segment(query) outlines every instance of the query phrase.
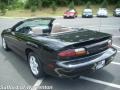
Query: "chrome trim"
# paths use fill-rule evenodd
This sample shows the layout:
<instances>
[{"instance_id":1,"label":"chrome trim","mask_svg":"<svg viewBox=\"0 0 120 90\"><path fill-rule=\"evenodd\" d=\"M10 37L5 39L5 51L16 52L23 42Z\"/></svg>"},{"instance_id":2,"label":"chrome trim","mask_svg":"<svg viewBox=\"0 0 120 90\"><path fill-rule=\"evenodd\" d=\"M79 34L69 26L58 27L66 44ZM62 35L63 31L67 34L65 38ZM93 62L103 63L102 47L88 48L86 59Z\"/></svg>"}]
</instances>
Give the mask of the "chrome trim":
<instances>
[{"instance_id":1,"label":"chrome trim","mask_svg":"<svg viewBox=\"0 0 120 90\"><path fill-rule=\"evenodd\" d=\"M66 72L72 72L70 71L66 71L62 68L55 68L54 70L58 75L60 77L64 77L62 76L67 77L71 77L68 75L64 75L66 74L58 72L61 71L59 70Z\"/></svg>"},{"instance_id":2,"label":"chrome trim","mask_svg":"<svg viewBox=\"0 0 120 90\"><path fill-rule=\"evenodd\" d=\"M97 58L89 61L88 62L80 63L75 65L71 64L66 65L65 63L70 62L72 61L60 61L56 63L57 65L63 68L71 69L76 68L77 68L90 65L95 63L106 59L110 57L111 57L117 53L117 50L113 48L110 48L105 51L101 53L103 53L103 54ZM89 57L88 56L88 58L89 58Z\"/></svg>"},{"instance_id":3,"label":"chrome trim","mask_svg":"<svg viewBox=\"0 0 120 90\"><path fill-rule=\"evenodd\" d=\"M99 45L101 45L106 43L111 39L108 39L94 44L84 46L88 48L93 47Z\"/></svg>"}]
</instances>

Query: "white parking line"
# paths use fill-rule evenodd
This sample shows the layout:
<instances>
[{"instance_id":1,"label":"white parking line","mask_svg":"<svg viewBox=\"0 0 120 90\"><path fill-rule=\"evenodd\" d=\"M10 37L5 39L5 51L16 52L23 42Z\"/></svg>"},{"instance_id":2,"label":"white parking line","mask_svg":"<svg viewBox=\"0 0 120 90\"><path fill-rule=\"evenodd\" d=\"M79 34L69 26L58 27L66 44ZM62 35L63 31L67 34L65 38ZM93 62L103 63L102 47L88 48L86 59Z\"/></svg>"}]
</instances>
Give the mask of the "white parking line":
<instances>
[{"instance_id":1,"label":"white parking line","mask_svg":"<svg viewBox=\"0 0 120 90\"><path fill-rule=\"evenodd\" d=\"M120 38L120 36L113 36L113 38Z\"/></svg>"},{"instance_id":2,"label":"white parking line","mask_svg":"<svg viewBox=\"0 0 120 90\"><path fill-rule=\"evenodd\" d=\"M37 90L38 88L41 84L44 79L45 78L42 78L36 81L36 82L31 89L32 90Z\"/></svg>"},{"instance_id":3,"label":"white parking line","mask_svg":"<svg viewBox=\"0 0 120 90\"><path fill-rule=\"evenodd\" d=\"M80 80L81 79L89 81L96 83L97 83L109 86L116 88L120 88L120 85L115 84L103 81L95 79L94 79L87 77L84 76L80 76ZM37 90L38 88L41 84L44 79L45 78L42 78L36 81L36 82L31 89L32 90ZM113 64L120 65L120 63L116 62L110 62Z\"/></svg>"},{"instance_id":4,"label":"white parking line","mask_svg":"<svg viewBox=\"0 0 120 90\"><path fill-rule=\"evenodd\" d=\"M111 25L101 25L101 27L103 27L110 28ZM91 27L96 28L100 25L88 26L90 25L86 26L87 27ZM119 29L119 26L112 26L111 28L114 28L115 30L115 28Z\"/></svg>"},{"instance_id":5,"label":"white parking line","mask_svg":"<svg viewBox=\"0 0 120 90\"><path fill-rule=\"evenodd\" d=\"M120 53L120 51L116 51L119 53Z\"/></svg>"},{"instance_id":6,"label":"white parking line","mask_svg":"<svg viewBox=\"0 0 120 90\"><path fill-rule=\"evenodd\" d=\"M116 62L111 62L111 63L116 65L120 65L120 63Z\"/></svg>"},{"instance_id":7,"label":"white parking line","mask_svg":"<svg viewBox=\"0 0 120 90\"><path fill-rule=\"evenodd\" d=\"M89 78L90 77L80 76L80 80L81 79L89 81L96 83L97 83L109 86L116 88L120 88L120 85L115 84L103 81L95 79ZM44 78L37 80L36 82L31 89L32 90L37 90L38 88L41 84L44 79ZM120 65L120 63L114 62L110 62L113 64ZM120 47L114 44L112 45L118 48L120 48ZM118 52L120 52L119 50Z\"/></svg>"},{"instance_id":8,"label":"white parking line","mask_svg":"<svg viewBox=\"0 0 120 90\"><path fill-rule=\"evenodd\" d=\"M120 50L120 46L113 44L113 46L119 48Z\"/></svg>"},{"instance_id":9,"label":"white parking line","mask_svg":"<svg viewBox=\"0 0 120 90\"><path fill-rule=\"evenodd\" d=\"M86 80L92 82L104 85L109 86L115 88L119 88L120 90L120 85L116 84L103 81L91 78L83 76L80 76L80 79Z\"/></svg>"}]
</instances>

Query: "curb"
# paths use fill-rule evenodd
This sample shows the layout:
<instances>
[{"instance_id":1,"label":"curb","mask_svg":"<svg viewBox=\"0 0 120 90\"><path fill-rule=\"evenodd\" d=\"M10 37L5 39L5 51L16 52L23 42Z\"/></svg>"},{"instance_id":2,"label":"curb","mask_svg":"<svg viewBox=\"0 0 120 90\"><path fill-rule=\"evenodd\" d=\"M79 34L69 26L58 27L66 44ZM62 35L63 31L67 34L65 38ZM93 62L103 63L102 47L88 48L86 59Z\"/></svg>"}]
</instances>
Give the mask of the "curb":
<instances>
[{"instance_id":1,"label":"curb","mask_svg":"<svg viewBox=\"0 0 120 90\"><path fill-rule=\"evenodd\" d=\"M37 18L38 16L34 17L8 17L0 16L0 19L24 19L33 18ZM47 17L59 18L64 17L62 16L49 16ZM40 17L42 18L44 16L39 16ZM46 17L46 16L45 15L45 17Z\"/></svg>"},{"instance_id":2,"label":"curb","mask_svg":"<svg viewBox=\"0 0 120 90\"><path fill-rule=\"evenodd\" d=\"M0 19L24 19L33 18L37 18L38 16L31 17L8 17L0 16ZM45 16L46 17L58 18L62 18L64 16ZM82 17L80 14L78 17ZM93 15L93 17L96 17L96 15ZM112 17L110 14L108 17ZM43 18L41 17L45 17L43 16L39 16L39 17Z\"/></svg>"}]
</instances>

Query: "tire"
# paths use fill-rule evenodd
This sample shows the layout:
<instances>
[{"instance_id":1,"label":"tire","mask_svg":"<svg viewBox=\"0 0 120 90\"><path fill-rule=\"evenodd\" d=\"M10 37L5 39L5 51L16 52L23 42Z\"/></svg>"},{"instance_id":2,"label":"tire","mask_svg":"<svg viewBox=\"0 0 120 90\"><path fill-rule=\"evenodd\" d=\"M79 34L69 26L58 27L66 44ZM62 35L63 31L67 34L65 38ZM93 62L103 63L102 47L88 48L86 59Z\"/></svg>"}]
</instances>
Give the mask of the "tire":
<instances>
[{"instance_id":1,"label":"tire","mask_svg":"<svg viewBox=\"0 0 120 90\"><path fill-rule=\"evenodd\" d=\"M75 19L75 16L71 17L74 19Z\"/></svg>"},{"instance_id":2,"label":"tire","mask_svg":"<svg viewBox=\"0 0 120 90\"><path fill-rule=\"evenodd\" d=\"M44 75L42 64L40 61L40 60L37 55L33 52L30 52L28 55L28 61L31 72L35 78L38 78L36 79L43 77Z\"/></svg>"},{"instance_id":3,"label":"tire","mask_svg":"<svg viewBox=\"0 0 120 90\"><path fill-rule=\"evenodd\" d=\"M7 51L11 49L8 48L8 46L3 36L2 39L2 45L3 49Z\"/></svg>"},{"instance_id":4,"label":"tire","mask_svg":"<svg viewBox=\"0 0 120 90\"><path fill-rule=\"evenodd\" d=\"M108 16L105 17L108 18Z\"/></svg>"}]
</instances>

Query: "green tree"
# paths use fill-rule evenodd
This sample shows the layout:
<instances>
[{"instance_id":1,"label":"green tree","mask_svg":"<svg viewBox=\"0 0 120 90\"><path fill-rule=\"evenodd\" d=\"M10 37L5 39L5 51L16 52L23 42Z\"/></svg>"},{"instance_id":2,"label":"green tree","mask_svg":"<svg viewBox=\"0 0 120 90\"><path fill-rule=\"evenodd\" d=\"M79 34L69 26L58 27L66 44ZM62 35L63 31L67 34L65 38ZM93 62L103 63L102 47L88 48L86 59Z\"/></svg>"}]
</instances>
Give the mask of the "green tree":
<instances>
[{"instance_id":1,"label":"green tree","mask_svg":"<svg viewBox=\"0 0 120 90\"><path fill-rule=\"evenodd\" d=\"M68 5L69 9L74 9L75 6L73 1Z\"/></svg>"},{"instance_id":2,"label":"green tree","mask_svg":"<svg viewBox=\"0 0 120 90\"><path fill-rule=\"evenodd\" d=\"M42 9L42 8L43 3L42 0L38 0L38 5L37 5L40 10Z\"/></svg>"},{"instance_id":3,"label":"green tree","mask_svg":"<svg viewBox=\"0 0 120 90\"><path fill-rule=\"evenodd\" d=\"M86 8L91 8L90 5L91 7L91 2L89 0L86 5Z\"/></svg>"},{"instance_id":4,"label":"green tree","mask_svg":"<svg viewBox=\"0 0 120 90\"><path fill-rule=\"evenodd\" d=\"M54 14L56 12L57 8L56 2L54 1L52 1L51 7Z\"/></svg>"},{"instance_id":5,"label":"green tree","mask_svg":"<svg viewBox=\"0 0 120 90\"><path fill-rule=\"evenodd\" d=\"M27 9L35 8L32 6L36 6L36 2L37 4L36 0L27 0L25 6L26 10Z\"/></svg>"},{"instance_id":6,"label":"green tree","mask_svg":"<svg viewBox=\"0 0 120 90\"><path fill-rule=\"evenodd\" d=\"M0 2L0 11L1 15L5 15L6 13L6 7L5 2Z\"/></svg>"},{"instance_id":7,"label":"green tree","mask_svg":"<svg viewBox=\"0 0 120 90\"><path fill-rule=\"evenodd\" d=\"M25 7L27 9L33 9L37 8L35 9L40 9L41 11L42 7L51 7L54 3L59 6L64 6L68 5L69 9L73 9L75 5L79 5L84 4L82 5L86 4L86 7L89 8L90 8L90 5L89 1L91 2L91 4L97 4L101 3L101 7L106 8L107 8L108 4L113 4L111 5L115 4L114 5L116 4L116 7L119 7L119 2L117 1L120 1L120 0L26 0L22 1L24 0L0 0L0 4L1 8L0 10L1 12L6 12L5 10L7 9L5 8L12 9L21 8ZM25 2L23 1L27 1ZM1 10L2 8L2 11Z\"/></svg>"},{"instance_id":8,"label":"green tree","mask_svg":"<svg viewBox=\"0 0 120 90\"><path fill-rule=\"evenodd\" d=\"M120 0L118 0L117 4L116 4L115 8L120 8Z\"/></svg>"},{"instance_id":9,"label":"green tree","mask_svg":"<svg viewBox=\"0 0 120 90\"><path fill-rule=\"evenodd\" d=\"M104 0L101 5L101 8L107 8L108 7L108 3L107 0Z\"/></svg>"}]
</instances>

